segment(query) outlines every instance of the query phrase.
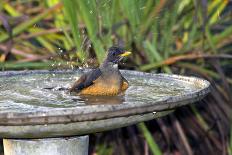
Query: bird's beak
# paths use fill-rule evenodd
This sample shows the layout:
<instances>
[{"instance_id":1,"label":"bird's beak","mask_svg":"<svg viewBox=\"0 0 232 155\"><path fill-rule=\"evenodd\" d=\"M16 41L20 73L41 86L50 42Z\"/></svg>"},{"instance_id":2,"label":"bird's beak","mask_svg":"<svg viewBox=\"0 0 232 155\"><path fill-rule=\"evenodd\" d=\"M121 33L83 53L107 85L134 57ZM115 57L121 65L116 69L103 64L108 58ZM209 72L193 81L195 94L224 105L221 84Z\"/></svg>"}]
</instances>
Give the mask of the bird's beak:
<instances>
[{"instance_id":1,"label":"bird's beak","mask_svg":"<svg viewBox=\"0 0 232 155\"><path fill-rule=\"evenodd\" d=\"M125 57L131 54L131 52L127 51L123 52L125 53L120 54L121 57Z\"/></svg>"}]
</instances>

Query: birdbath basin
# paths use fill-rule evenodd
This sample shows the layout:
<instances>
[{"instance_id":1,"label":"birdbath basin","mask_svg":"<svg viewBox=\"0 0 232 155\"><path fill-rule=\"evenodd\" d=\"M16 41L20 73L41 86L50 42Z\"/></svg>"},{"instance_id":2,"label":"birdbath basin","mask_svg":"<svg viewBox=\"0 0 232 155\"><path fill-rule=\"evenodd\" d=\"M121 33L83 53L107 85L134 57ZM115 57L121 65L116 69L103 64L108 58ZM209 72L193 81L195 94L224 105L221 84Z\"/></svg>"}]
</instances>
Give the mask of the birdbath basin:
<instances>
[{"instance_id":1,"label":"birdbath basin","mask_svg":"<svg viewBox=\"0 0 232 155\"><path fill-rule=\"evenodd\" d=\"M118 128L153 119L167 114L171 112L176 108L202 99L209 91L209 82L200 78L180 76L178 75L156 74L146 73L134 71L121 71L123 75L129 82L130 86L126 92L122 95L109 97L100 96L76 96L68 93L64 88L68 88L75 80L88 70L77 70L73 71L18 71L0 72L0 135L4 140L4 150L6 155L20 154L50 154L54 155L65 154L88 154L88 136L83 136L89 134Z\"/></svg>"}]
</instances>

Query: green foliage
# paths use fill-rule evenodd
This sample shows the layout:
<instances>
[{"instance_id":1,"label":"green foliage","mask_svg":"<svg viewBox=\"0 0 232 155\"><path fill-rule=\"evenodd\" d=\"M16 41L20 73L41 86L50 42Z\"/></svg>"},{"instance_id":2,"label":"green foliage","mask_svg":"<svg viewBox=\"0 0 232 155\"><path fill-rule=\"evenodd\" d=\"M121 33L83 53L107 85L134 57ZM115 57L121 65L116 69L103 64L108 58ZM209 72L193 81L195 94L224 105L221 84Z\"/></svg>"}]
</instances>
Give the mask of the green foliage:
<instances>
[{"instance_id":1,"label":"green foliage","mask_svg":"<svg viewBox=\"0 0 232 155\"><path fill-rule=\"evenodd\" d=\"M145 66L140 68L143 70L155 69L164 60L177 54L185 53L191 50L202 48L202 39L204 34L202 34L202 24L204 24L205 12L209 15L209 21L205 26L205 35L207 39L207 43L204 48L210 51L215 51L217 47L217 40L222 39L218 36L224 36L225 39L232 34L229 27L217 35L211 35L211 26L219 21L222 22L220 15L226 7L228 2L216 0L208 3L208 9L204 10L204 7L199 6L190 0L170 2L165 0L154 1L150 0L137 0L135 1L125 0L121 2L104 0L100 1L92 0L88 0L84 1L80 0L68 1L63 0L63 10L60 9L61 4L59 0L45 1L47 6L51 8L44 11L26 21L19 24L13 29L13 36L17 38L22 34L26 32L33 34L46 30L43 26L38 28L35 25L45 19L49 14L53 16L54 25L47 25L60 29L63 35L58 34L58 39L55 35L58 31L52 33L34 37L37 41L51 53L57 51L57 46L68 51L76 47L75 51L77 55L73 55L73 53L68 53L71 58L78 58L80 62L85 62L90 55L89 53L90 49L93 49L99 62L103 61L106 49L115 44L123 45L134 52L134 57L140 56L143 51L147 59ZM17 11L14 7L20 5L19 2L10 4L6 3L2 5L4 10L13 17L18 17L23 14ZM9 39L9 35L1 29L0 42L4 42ZM136 64L144 64L143 60L136 59ZM165 72L170 72L170 70L162 66ZM66 28L70 26L72 33ZM44 7L44 2L38 7ZM198 7L202 9L194 9ZM56 38L57 40L52 42Z\"/></svg>"},{"instance_id":2,"label":"green foliage","mask_svg":"<svg viewBox=\"0 0 232 155\"><path fill-rule=\"evenodd\" d=\"M81 47L82 41L81 34L78 28L77 10L78 10L76 6L78 5L74 5L72 1L63 0L65 16L69 21L71 28L74 40L76 47L77 48L79 52L78 53L80 58L85 59L86 56L83 51Z\"/></svg>"},{"instance_id":3,"label":"green foliage","mask_svg":"<svg viewBox=\"0 0 232 155\"><path fill-rule=\"evenodd\" d=\"M92 42L93 46L94 46L95 52L99 61L102 62L102 61L104 57L104 51L103 46L97 36L99 28L98 25L97 21L98 19L95 0L86 1L82 1L76 0L76 6L80 7L78 8L79 12L78 12L81 16L82 19L85 24L87 31L89 37Z\"/></svg>"},{"instance_id":4,"label":"green foliage","mask_svg":"<svg viewBox=\"0 0 232 155\"><path fill-rule=\"evenodd\" d=\"M156 143L154 139L153 138L153 137L149 131L144 123L140 123L139 122L138 127L141 131L143 133L144 137L146 140L148 144L150 149L152 150L150 151L154 154L152 155L162 155L162 152L159 147Z\"/></svg>"},{"instance_id":5,"label":"green foliage","mask_svg":"<svg viewBox=\"0 0 232 155\"><path fill-rule=\"evenodd\" d=\"M96 146L96 150L97 154L102 155L111 155L113 152L113 148L112 147L108 147L104 144L99 144Z\"/></svg>"}]
</instances>

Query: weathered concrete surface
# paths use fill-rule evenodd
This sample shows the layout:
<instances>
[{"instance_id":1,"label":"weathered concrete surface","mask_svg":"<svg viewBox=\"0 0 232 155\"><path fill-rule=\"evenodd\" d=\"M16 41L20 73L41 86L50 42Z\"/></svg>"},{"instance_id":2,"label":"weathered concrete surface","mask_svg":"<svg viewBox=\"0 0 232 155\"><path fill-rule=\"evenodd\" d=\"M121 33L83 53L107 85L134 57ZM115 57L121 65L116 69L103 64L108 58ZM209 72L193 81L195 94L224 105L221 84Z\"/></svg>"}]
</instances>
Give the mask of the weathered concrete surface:
<instances>
[{"instance_id":1,"label":"weathered concrete surface","mask_svg":"<svg viewBox=\"0 0 232 155\"><path fill-rule=\"evenodd\" d=\"M175 75L159 74L155 74L132 71L122 71L122 74L142 80L141 86L156 83L154 81L158 81L160 85L160 81L165 81L165 85L160 93L168 92L170 87L177 89L182 86L187 88L179 94L177 95L170 94L157 99L152 98L156 95L157 96L160 94L145 93L140 90L139 95L141 96L146 94L150 94L150 96L142 99L136 97L131 94L135 100L128 102L128 99L125 103L119 104L109 104L107 103L96 105L85 104L81 106L68 107L58 108L54 107L50 108L45 107L45 109L35 105L35 111L29 111L21 107L19 102L15 102L16 106L19 104L17 111L13 110L10 107L8 111L1 111L0 105L0 137L5 138L39 138L54 137L69 136L82 135L109 130L126 126L160 117L168 113L169 111L187 104L195 102L201 99L210 92L210 83L206 80L194 77L190 77ZM59 74L76 73L76 71L20 71L18 72L0 72L0 76L4 81L9 77L22 76L19 78L27 78L28 75L41 74L44 82L43 75L50 74ZM151 88L159 90L156 86ZM3 109L9 106L6 105L1 108ZM31 83L26 83L25 88L28 85ZM152 83L147 82L152 79ZM129 96L125 95L125 100Z\"/></svg>"},{"instance_id":2,"label":"weathered concrete surface","mask_svg":"<svg viewBox=\"0 0 232 155\"><path fill-rule=\"evenodd\" d=\"M22 110L19 112L12 111L4 112L0 112L0 125L32 125L57 124L79 122L98 120L127 116L142 114L151 112L156 111L163 111L168 110L182 106L199 100L209 93L209 89L210 83L207 81L199 78L193 77L189 77L176 75L160 74L155 74L147 73L132 71L122 71L123 74L130 76L139 77L143 79L164 79L171 82L166 85L171 85L173 81L177 82L182 85L190 85L189 89L193 91L184 92L180 95L171 95L163 97L158 100L152 100L152 99L144 101L144 100L134 103L111 105L107 103L99 105L90 105L80 106L69 108L52 108L45 110L41 110L41 108L37 108L38 110L34 112L29 112L26 110ZM54 73L51 71L30 71L26 72L0 72L0 77L4 77L22 75L28 75L33 74L37 74ZM67 72L58 72L64 74Z\"/></svg>"},{"instance_id":3,"label":"weathered concrete surface","mask_svg":"<svg viewBox=\"0 0 232 155\"><path fill-rule=\"evenodd\" d=\"M4 146L4 151L5 155L88 155L88 149L89 137L87 136L82 136L78 137L73 137L57 138L37 139L23 139L25 140L19 139L5 139L3 140Z\"/></svg>"},{"instance_id":4,"label":"weathered concrete surface","mask_svg":"<svg viewBox=\"0 0 232 155\"><path fill-rule=\"evenodd\" d=\"M71 136L82 135L104 131L114 129L131 125L144 121L146 121L161 117L168 114L172 112L173 110L169 111L157 112L155 112L144 114L128 116L129 117L120 117L108 119L93 121L77 122L65 124L58 124L42 125L38 125L16 126L0 126L0 136L4 138L35 138L52 137Z\"/></svg>"}]
</instances>

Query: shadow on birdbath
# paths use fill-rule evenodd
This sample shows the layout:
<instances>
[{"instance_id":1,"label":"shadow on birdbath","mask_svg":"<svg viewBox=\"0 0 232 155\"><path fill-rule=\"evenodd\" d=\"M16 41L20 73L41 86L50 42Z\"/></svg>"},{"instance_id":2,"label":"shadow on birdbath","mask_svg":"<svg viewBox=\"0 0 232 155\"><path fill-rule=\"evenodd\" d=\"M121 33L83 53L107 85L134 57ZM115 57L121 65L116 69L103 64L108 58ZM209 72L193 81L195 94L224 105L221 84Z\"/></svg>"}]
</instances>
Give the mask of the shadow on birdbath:
<instances>
[{"instance_id":1,"label":"shadow on birdbath","mask_svg":"<svg viewBox=\"0 0 232 155\"><path fill-rule=\"evenodd\" d=\"M113 97L74 96L59 88L68 88L75 78L83 74L87 70L77 70L75 71L29 71L7 72L0 72L0 135L4 140L4 147L5 155L27 155L31 154L38 155L45 153L49 155L59 155L88 154L88 136L82 136L87 134L110 130L161 117L171 112L176 108L199 100L209 93L210 82L199 78L174 75L145 73L133 71L121 71L124 77L129 81L130 85L125 94ZM43 89L53 87L55 89Z\"/></svg>"}]
</instances>

